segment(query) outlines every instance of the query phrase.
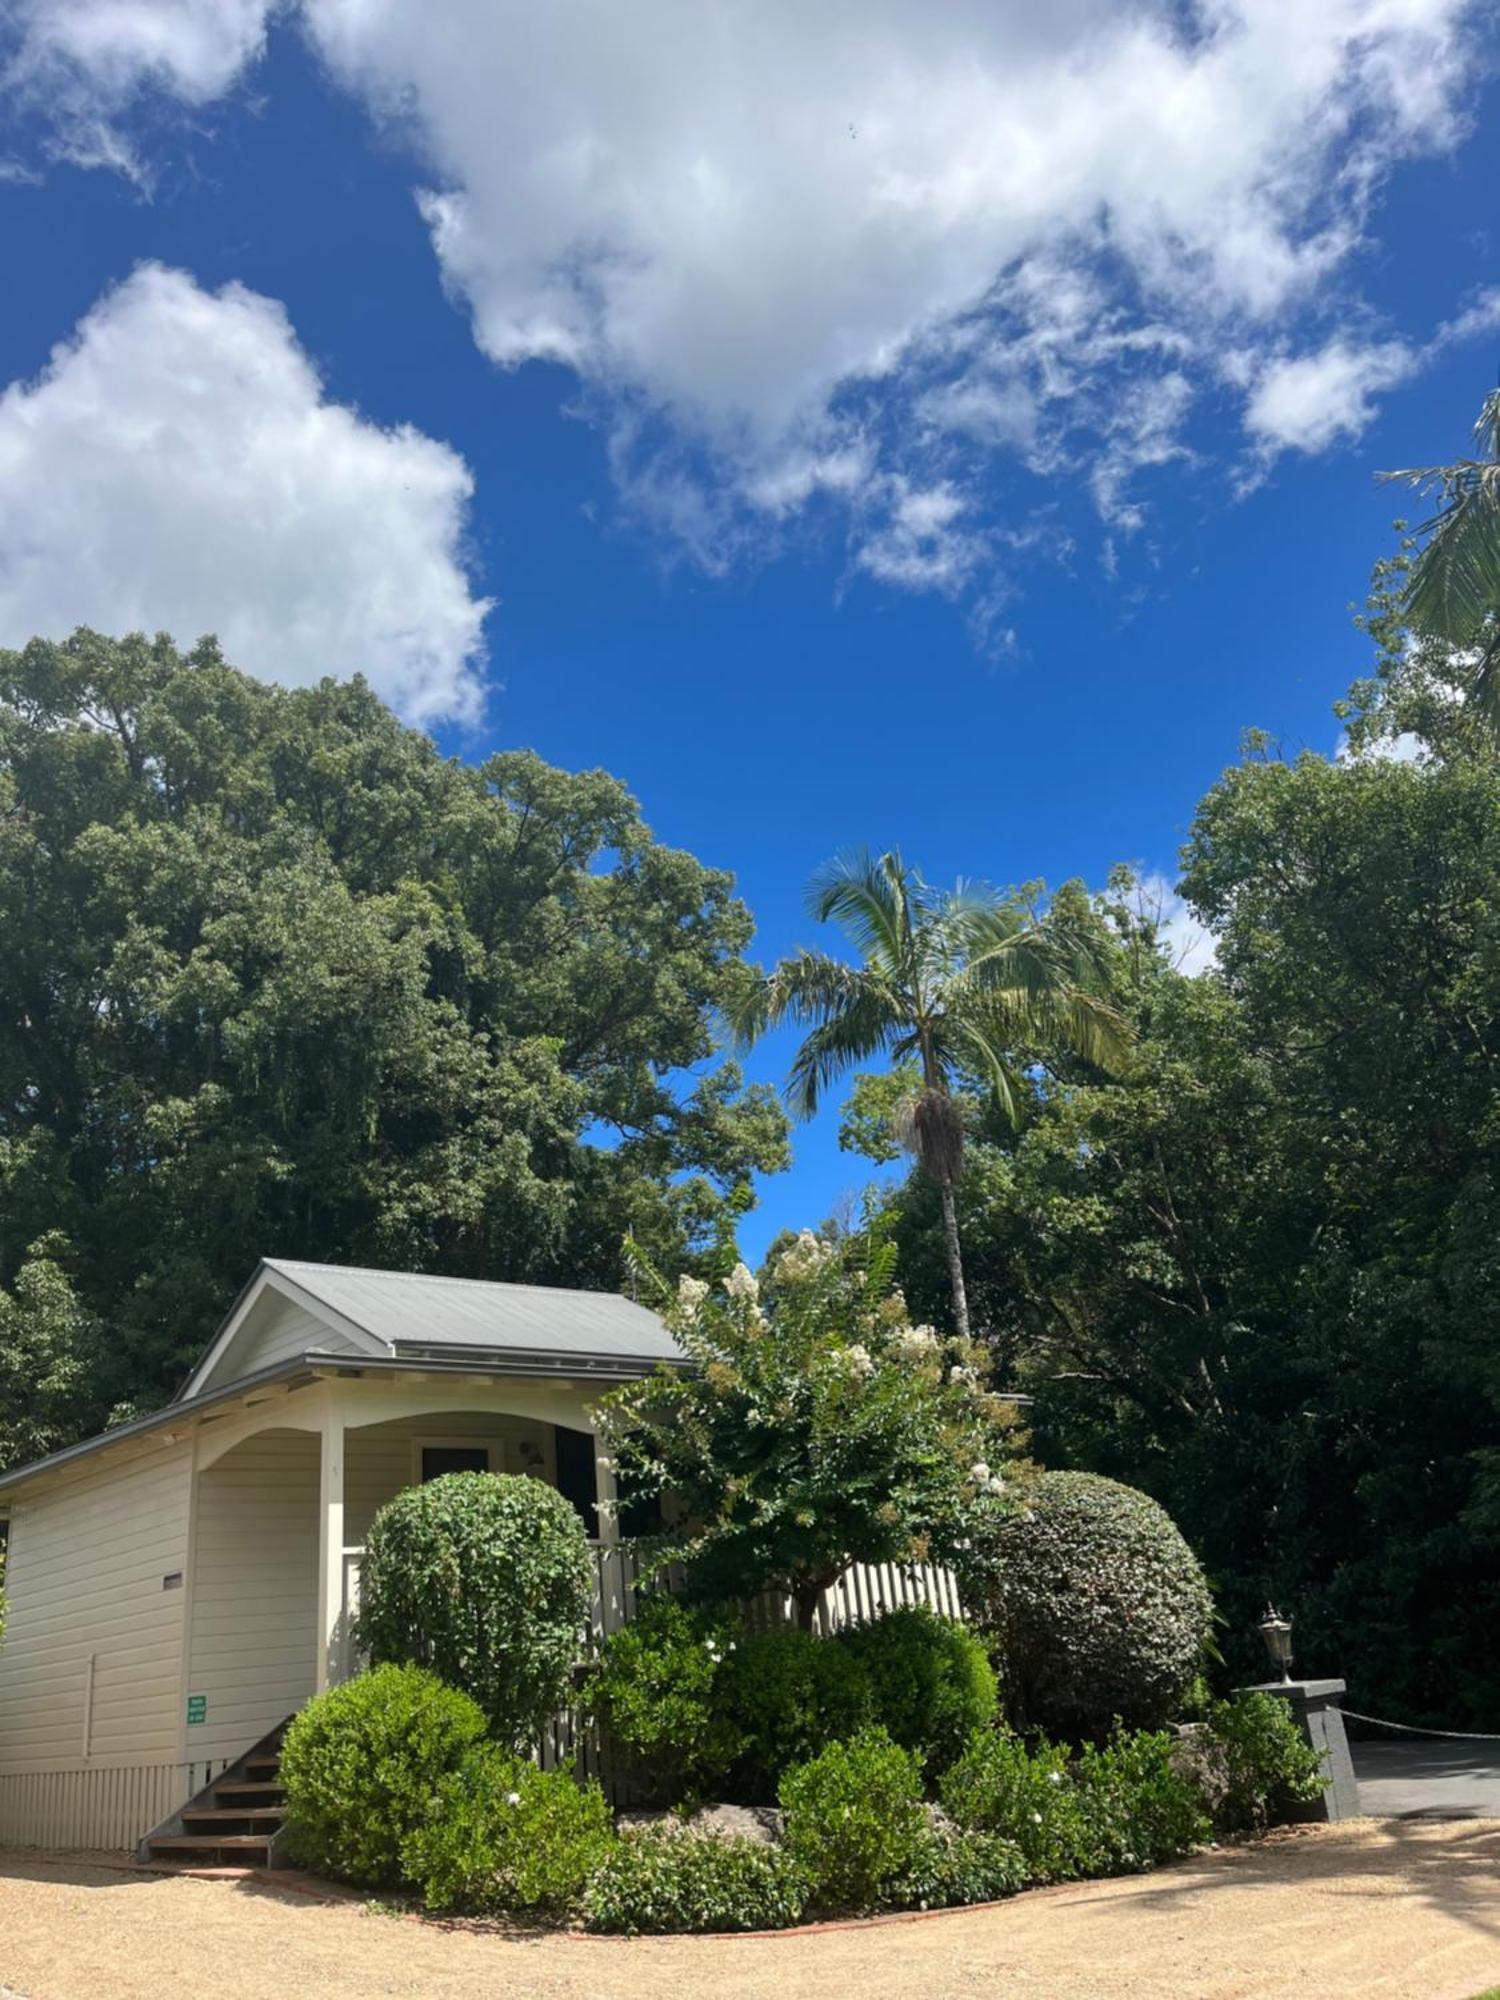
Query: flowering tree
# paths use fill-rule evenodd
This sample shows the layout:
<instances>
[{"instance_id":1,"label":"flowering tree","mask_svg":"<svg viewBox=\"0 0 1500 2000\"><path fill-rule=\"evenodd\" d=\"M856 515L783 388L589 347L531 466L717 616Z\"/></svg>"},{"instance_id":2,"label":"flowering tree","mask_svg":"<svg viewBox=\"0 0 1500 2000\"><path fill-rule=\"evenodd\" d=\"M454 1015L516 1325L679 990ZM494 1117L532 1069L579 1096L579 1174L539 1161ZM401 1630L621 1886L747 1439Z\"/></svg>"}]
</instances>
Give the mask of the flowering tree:
<instances>
[{"instance_id":1,"label":"flowering tree","mask_svg":"<svg viewBox=\"0 0 1500 2000\"><path fill-rule=\"evenodd\" d=\"M685 1276L674 1295L642 1266L691 1365L615 1391L602 1407L601 1424L624 1501L672 1493L682 1525L669 1533L670 1553L686 1564L690 1589L704 1598L737 1599L774 1586L788 1591L807 1627L820 1593L854 1563L949 1561L988 1515L1009 1506L1001 1465L1015 1452L1013 1408L985 1388L985 1351L910 1323L904 1301L893 1285L894 1253L879 1232L837 1250L806 1230L777 1260L764 1289L741 1262L719 1287Z\"/></svg>"}]
</instances>

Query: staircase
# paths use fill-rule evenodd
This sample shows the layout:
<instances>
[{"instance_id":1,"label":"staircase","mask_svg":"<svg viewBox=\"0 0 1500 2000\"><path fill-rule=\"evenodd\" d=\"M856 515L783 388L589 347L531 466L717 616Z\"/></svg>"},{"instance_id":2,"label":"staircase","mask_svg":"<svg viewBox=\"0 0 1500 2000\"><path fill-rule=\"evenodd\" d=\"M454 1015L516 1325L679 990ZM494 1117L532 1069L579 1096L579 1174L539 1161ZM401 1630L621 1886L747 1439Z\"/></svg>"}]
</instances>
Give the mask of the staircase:
<instances>
[{"instance_id":1,"label":"staircase","mask_svg":"<svg viewBox=\"0 0 1500 2000\"><path fill-rule=\"evenodd\" d=\"M140 1859L189 1866L226 1866L267 1869L279 1864L279 1839L284 1823L284 1793L279 1783L279 1745L282 1732L279 1728L140 1842Z\"/></svg>"}]
</instances>

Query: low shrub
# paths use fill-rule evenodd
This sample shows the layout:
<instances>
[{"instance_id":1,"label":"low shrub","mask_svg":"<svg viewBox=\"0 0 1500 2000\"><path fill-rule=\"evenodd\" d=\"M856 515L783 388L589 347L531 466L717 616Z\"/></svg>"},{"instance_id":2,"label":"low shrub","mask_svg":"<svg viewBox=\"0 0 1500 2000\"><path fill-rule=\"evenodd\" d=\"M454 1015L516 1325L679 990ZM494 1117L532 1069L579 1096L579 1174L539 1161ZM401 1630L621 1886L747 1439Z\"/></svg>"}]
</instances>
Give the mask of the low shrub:
<instances>
[{"instance_id":1,"label":"low shrub","mask_svg":"<svg viewBox=\"0 0 1500 2000\"><path fill-rule=\"evenodd\" d=\"M408 1662L429 1668L479 1701L496 1738L518 1749L531 1740L566 1698L592 1596L592 1564L582 1525L572 1506L554 1489L528 1476L459 1473L407 1488L379 1510L370 1529L362 1572L358 1636L373 1662Z\"/></svg>"},{"instance_id":2,"label":"low shrub","mask_svg":"<svg viewBox=\"0 0 1500 2000\"><path fill-rule=\"evenodd\" d=\"M901 1607L870 1622L845 1629L833 1642L856 1658L870 1682L873 1718L901 1745L918 1753L927 1769L938 1769L954 1761L974 1731L993 1722L997 1704L996 1677L982 1642L962 1624L939 1617L925 1607Z\"/></svg>"},{"instance_id":3,"label":"low shrub","mask_svg":"<svg viewBox=\"0 0 1500 2000\"><path fill-rule=\"evenodd\" d=\"M1165 1511L1147 1495L1113 1481L1080 1472L1045 1472L1028 1487L1026 1508L999 1518L965 1579L966 1601L978 1606L978 1621L995 1639L1010 1720L1064 1738L1102 1737L1117 1718L1130 1727L1158 1727L1175 1719L1199 1669L1211 1617L1211 1597L1196 1558Z\"/></svg>"},{"instance_id":4,"label":"low shrub","mask_svg":"<svg viewBox=\"0 0 1500 2000\"><path fill-rule=\"evenodd\" d=\"M425 1818L409 1835L402 1849L402 1872L430 1911L481 1914L537 1912L565 1914L579 1906L585 1885L616 1844L610 1812L597 1783L577 1784L567 1768L546 1772L490 1743L475 1746L456 1769L444 1775L430 1790Z\"/></svg>"},{"instance_id":5,"label":"low shrub","mask_svg":"<svg viewBox=\"0 0 1500 2000\"><path fill-rule=\"evenodd\" d=\"M845 1648L797 1629L779 1629L747 1638L725 1665L720 1682L723 1723L738 1738L739 1750L731 1777L731 1792L742 1801L758 1804L773 1800L784 1771L817 1755L828 1744L853 1735L871 1716L870 1682L861 1662Z\"/></svg>"},{"instance_id":6,"label":"low shrub","mask_svg":"<svg viewBox=\"0 0 1500 2000\"><path fill-rule=\"evenodd\" d=\"M740 1732L724 1711L718 1686L723 1666L739 1643L733 1628L704 1611L692 1610L664 1593L646 1600L636 1619L607 1639L589 1689L590 1704L633 1780L654 1804L672 1805L691 1797L711 1796L722 1783L741 1743Z\"/></svg>"},{"instance_id":7,"label":"low shrub","mask_svg":"<svg viewBox=\"0 0 1500 2000\"><path fill-rule=\"evenodd\" d=\"M810 1901L827 1910L855 1910L877 1907L911 1865L926 1826L918 1758L894 1742L882 1728L865 1729L847 1742L833 1742L808 1762L788 1770L780 1780L779 1799L785 1813L785 1847L806 1876Z\"/></svg>"},{"instance_id":8,"label":"low shrub","mask_svg":"<svg viewBox=\"0 0 1500 2000\"><path fill-rule=\"evenodd\" d=\"M1007 1729L977 1731L961 1756L939 1782L941 1804L962 1829L1005 1836L1022 1853L1030 1879L1045 1881L1066 1880L1087 1872L1089 1840L1066 1746L1041 1743L1033 1750Z\"/></svg>"},{"instance_id":9,"label":"low shrub","mask_svg":"<svg viewBox=\"0 0 1500 2000\"><path fill-rule=\"evenodd\" d=\"M1271 1694L1253 1692L1210 1703L1197 1740L1201 1746L1197 1761L1208 1808L1217 1831L1228 1833L1262 1830L1289 1806L1316 1800L1326 1781L1323 1757L1309 1745L1287 1702Z\"/></svg>"},{"instance_id":10,"label":"low shrub","mask_svg":"<svg viewBox=\"0 0 1500 2000\"><path fill-rule=\"evenodd\" d=\"M912 1909L936 1909L996 1901L1024 1887L1029 1879L1026 1860L1014 1843L998 1834L968 1831L951 1827L929 1827L920 1835L905 1873L893 1886L889 1898L894 1906Z\"/></svg>"},{"instance_id":11,"label":"low shrub","mask_svg":"<svg viewBox=\"0 0 1500 2000\"><path fill-rule=\"evenodd\" d=\"M1086 1850L1080 1856L1082 1873L1104 1875L1145 1871L1186 1854L1209 1837L1211 1830L1198 1789L1178 1766L1173 1738L1165 1732L1118 1732L1102 1747L1086 1746L1073 1771Z\"/></svg>"},{"instance_id":12,"label":"low shrub","mask_svg":"<svg viewBox=\"0 0 1500 2000\"><path fill-rule=\"evenodd\" d=\"M285 1790L287 1839L291 1858L312 1871L365 1887L393 1887L403 1883L402 1850L428 1813L431 1794L486 1735L485 1715L473 1700L420 1668L387 1664L377 1667L311 1700L291 1722L281 1752L280 1781Z\"/></svg>"},{"instance_id":13,"label":"low shrub","mask_svg":"<svg viewBox=\"0 0 1500 2000\"><path fill-rule=\"evenodd\" d=\"M693 1834L670 1825L647 1828L618 1840L594 1875L586 1893L587 1920L591 1930L623 1934L744 1931L784 1928L799 1921L804 1904L804 1883L796 1863L781 1849L748 1839Z\"/></svg>"}]
</instances>

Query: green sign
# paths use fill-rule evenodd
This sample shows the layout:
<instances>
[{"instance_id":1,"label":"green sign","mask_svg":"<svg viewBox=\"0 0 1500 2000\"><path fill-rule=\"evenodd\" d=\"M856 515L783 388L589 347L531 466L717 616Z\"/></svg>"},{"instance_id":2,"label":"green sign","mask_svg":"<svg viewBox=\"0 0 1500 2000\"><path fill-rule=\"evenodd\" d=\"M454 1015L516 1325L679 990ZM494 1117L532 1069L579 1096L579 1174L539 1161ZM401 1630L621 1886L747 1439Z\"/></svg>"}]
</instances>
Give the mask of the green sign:
<instances>
[{"instance_id":1,"label":"green sign","mask_svg":"<svg viewBox=\"0 0 1500 2000\"><path fill-rule=\"evenodd\" d=\"M206 1719L207 1697L200 1694L192 1694L187 1697L187 1724L191 1726L203 1724Z\"/></svg>"}]
</instances>

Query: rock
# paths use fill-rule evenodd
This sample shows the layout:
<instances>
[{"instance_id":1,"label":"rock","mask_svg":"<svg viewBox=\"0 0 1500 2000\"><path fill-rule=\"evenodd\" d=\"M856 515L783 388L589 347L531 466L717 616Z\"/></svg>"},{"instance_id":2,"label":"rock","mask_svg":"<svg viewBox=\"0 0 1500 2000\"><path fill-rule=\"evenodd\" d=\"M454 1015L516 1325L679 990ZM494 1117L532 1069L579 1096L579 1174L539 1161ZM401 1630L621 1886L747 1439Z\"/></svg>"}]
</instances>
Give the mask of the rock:
<instances>
[{"instance_id":1,"label":"rock","mask_svg":"<svg viewBox=\"0 0 1500 2000\"><path fill-rule=\"evenodd\" d=\"M669 1824L692 1836L713 1836L744 1839L766 1845L774 1845L780 1840L784 1815L779 1809L771 1806L745 1806L729 1804L707 1804L686 1818L670 1812L631 1810L617 1814L617 1824L623 1832L632 1828Z\"/></svg>"}]
</instances>

